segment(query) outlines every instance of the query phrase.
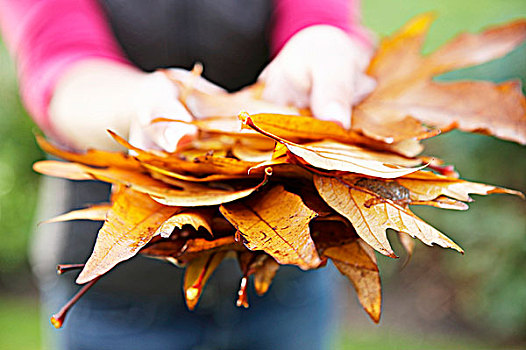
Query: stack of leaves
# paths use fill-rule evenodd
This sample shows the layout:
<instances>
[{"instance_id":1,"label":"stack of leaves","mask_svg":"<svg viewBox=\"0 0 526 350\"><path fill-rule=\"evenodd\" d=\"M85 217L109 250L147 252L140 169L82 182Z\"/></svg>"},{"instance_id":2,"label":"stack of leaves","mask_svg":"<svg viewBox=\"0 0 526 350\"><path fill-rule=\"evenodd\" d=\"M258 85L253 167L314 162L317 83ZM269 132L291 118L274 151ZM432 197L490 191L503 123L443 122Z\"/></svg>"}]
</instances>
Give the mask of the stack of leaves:
<instances>
[{"instance_id":1,"label":"stack of leaves","mask_svg":"<svg viewBox=\"0 0 526 350\"><path fill-rule=\"evenodd\" d=\"M259 295L267 291L280 265L294 265L304 270L323 268L329 259L352 283L365 310L376 323L380 319L381 287L375 252L397 258L386 236L386 228L396 229L403 246L411 254L415 237L427 245L435 244L463 252L456 243L418 217L409 209L409 205L425 205L448 209L465 210L472 194L508 193L523 196L518 192L489 185L461 180L451 166L445 166L437 159L417 156L422 151L421 140L455 128L473 132L482 132L526 144L526 101L518 81L497 84L479 81L440 83L431 80L434 76L447 71L481 63L502 56L526 39L526 20L487 30L479 35L463 34L429 56L421 57L420 50L432 16L424 15L414 19L393 36L382 41L368 69L368 74L377 80L377 88L353 109L352 129L347 130L334 123L315 119L303 111L271 105L259 99L260 87L254 86L233 94L211 95L192 87L192 81L177 81L183 92L181 100L196 119L193 123L201 131L196 139L173 153L137 148L111 131L112 137L131 152L120 153L92 150L79 154L60 149L39 136L38 141L43 150L70 162L40 161L33 168L40 173L75 180L99 180L114 184L111 202L64 214L50 221L83 219L104 221L91 256L85 266L59 266L59 271L82 267L77 283L86 285L52 320L57 327L61 326L68 308L101 276L118 264L140 253L186 267L184 289L188 307L193 310L213 270L228 256L237 258L243 272L237 305L248 307L248 288L250 275ZM158 122L179 122L161 118ZM268 114L280 110L287 114Z\"/></svg>"}]
</instances>

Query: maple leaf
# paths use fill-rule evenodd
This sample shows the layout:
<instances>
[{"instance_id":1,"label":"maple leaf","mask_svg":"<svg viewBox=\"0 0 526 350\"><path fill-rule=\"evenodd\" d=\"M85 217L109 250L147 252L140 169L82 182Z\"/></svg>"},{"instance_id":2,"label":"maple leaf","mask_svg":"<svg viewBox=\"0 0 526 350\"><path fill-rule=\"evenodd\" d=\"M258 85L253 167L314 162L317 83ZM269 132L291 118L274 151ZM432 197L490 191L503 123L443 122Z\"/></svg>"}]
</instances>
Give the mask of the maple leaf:
<instances>
[{"instance_id":1,"label":"maple leaf","mask_svg":"<svg viewBox=\"0 0 526 350\"><path fill-rule=\"evenodd\" d=\"M218 252L216 253L204 253L199 257L189 262L186 268L184 279L184 287L185 298L187 305L190 310L193 310L197 304L206 283L214 271L224 258L226 253L224 252Z\"/></svg>"},{"instance_id":2,"label":"maple leaf","mask_svg":"<svg viewBox=\"0 0 526 350\"><path fill-rule=\"evenodd\" d=\"M77 283L84 284L105 273L119 263L132 257L153 238L158 227L181 208L164 206L154 201L147 195L135 191L129 188L121 187L116 194L112 208L108 212L103 226L99 231L93 252L77 279Z\"/></svg>"},{"instance_id":3,"label":"maple leaf","mask_svg":"<svg viewBox=\"0 0 526 350\"><path fill-rule=\"evenodd\" d=\"M124 185L129 187L136 191L150 195L156 201L162 204L173 206L189 206L187 207L215 205L236 200L248 196L265 183L266 180L255 186L250 186L241 190L212 188L204 185L171 179L170 185L155 179L143 173L116 168L93 168L79 164L73 163L67 163L56 161L41 161L34 164L34 170L47 175L61 177L73 180L98 180L111 183Z\"/></svg>"},{"instance_id":4,"label":"maple leaf","mask_svg":"<svg viewBox=\"0 0 526 350\"><path fill-rule=\"evenodd\" d=\"M419 239L427 245L437 244L443 247L452 248L462 253L463 251L460 247L447 237L412 213L409 209L400 205L389 199L381 197L381 201L374 205L368 205L368 201L379 199L378 195L343 179L315 175L313 180L320 195L331 207L350 221L360 237L373 248L381 253L392 257L396 257L390 245L385 232L388 227L408 234Z\"/></svg>"},{"instance_id":5,"label":"maple leaf","mask_svg":"<svg viewBox=\"0 0 526 350\"><path fill-rule=\"evenodd\" d=\"M107 211L111 208L111 204L105 203L101 203L82 209L74 210L69 212L52 218L41 222L41 224L48 223L53 223L66 221L81 220L104 221L106 217Z\"/></svg>"},{"instance_id":6,"label":"maple leaf","mask_svg":"<svg viewBox=\"0 0 526 350\"><path fill-rule=\"evenodd\" d=\"M370 155L373 151L366 150L357 146L353 146L340 144L336 148L334 142L332 147L302 145L291 142L265 131L253 123L251 116L246 113L241 113L239 117L242 119L245 124L257 131L285 145L290 152L312 166L326 170L334 170L346 172L353 172L376 177L387 178L399 177L422 169L424 166L416 168L410 168L374 159ZM377 157L381 158L380 153Z\"/></svg>"},{"instance_id":7,"label":"maple leaf","mask_svg":"<svg viewBox=\"0 0 526 350\"><path fill-rule=\"evenodd\" d=\"M356 291L361 304L374 322L378 323L380 319L381 307L381 290L380 277L375 255L373 250L369 246L359 239L353 242L337 247L332 247L325 250L323 254L332 260L334 264L340 272L349 278L353 285Z\"/></svg>"},{"instance_id":8,"label":"maple leaf","mask_svg":"<svg viewBox=\"0 0 526 350\"><path fill-rule=\"evenodd\" d=\"M243 238L245 246L252 250L263 250L281 264L294 264L303 269L317 268L321 262L309 232L308 224L317 214L304 205L300 197L284 190L283 186L276 186L259 196L245 200L221 205L220 210L225 217L239 232Z\"/></svg>"},{"instance_id":9,"label":"maple leaf","mask_svg":"<svg viewBox=\"0 0 526 350\"><path fill-rule=\"evenodd\" d=\"M164 222L158 229L156 233L157 234L164 238L168 238L174 229L175 228L181 228L185 225L191 225L196 231L201 227L205 228L210 234L214 234L213 233L210 222L211 220L211 214L209 210L201 210L194 209L181 212L174 215Z\"/></svg>"},{"instance_id":10,"label":"maple leaf","mask_svg":"<svg viewBox=\"0 0 526 350\"><path fill-rule=\"evenodd\" d=\"M442 83L431 81L434 76L448 71L482 63L502 56L511 51L526 39L526 20L519 20L503 26L490 29L480 34L463 34L433 53L425 57L420 54L421 47L433 17L430 13L416 17L393 36L382 41L366 72L377 81L377 88L363 101L354 107L352 115L352 128L371 138L389 143L421 137L429 131L422 124L449 129L453 126L465 131L483 132L504 139L526 144L526 101L518 81L505 82L500 84L485 82L454 82Z\"/></svg>"}]
</instances>

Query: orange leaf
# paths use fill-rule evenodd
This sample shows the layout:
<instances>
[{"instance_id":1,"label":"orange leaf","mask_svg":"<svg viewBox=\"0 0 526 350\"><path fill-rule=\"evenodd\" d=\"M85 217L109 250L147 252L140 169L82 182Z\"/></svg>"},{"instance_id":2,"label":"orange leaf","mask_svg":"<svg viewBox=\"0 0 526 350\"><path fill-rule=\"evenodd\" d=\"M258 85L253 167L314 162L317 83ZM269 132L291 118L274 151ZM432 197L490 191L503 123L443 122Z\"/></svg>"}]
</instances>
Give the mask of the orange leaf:
<instances>
[{"instance_id":1,"label":"orange leaf","mask_svg":"<svg viewBox=\"0 0 526 350\"><path fill-rule=\"evenodd\" d=\"M250 115L241 112L240 117L245 124L263 134L285 145L290 152L312 166L323 169L357 173L372 176L384 178L393 178L409 174L425 167L409 168L395 164L384 162L384 154L378 152L376 155L380 160L376 160L374 154L375 152L356 146L334 143L330 143L331 147L326 147L318 145L313 146L297 144L283 139L262 129L253 122ZM401 161L405 162L405 158L399 157ZM392 155L390 158L398 156Z\"/></svg>"},{"instance_id":2,"label":"orange leaf","mask_svg":"<svg viewBox=\"0 0 526 350\"><path fill-rule=\"evenodd\" d=\"M216 205L232 201L248 196L261 186L266 183L266 180L255 186L246 187L240 190L214 188L196 183L192 183L173 179L171 181L172 186L139 172L116 168L93 168L78 164L53 161L41 161L34 164L34 169L39 172L47 175L67 178L73 180L91 180L95 179L106 182L124 185L129 187L136 191L150 195L154 200L162 204L170 206L184 206L188 207Z\"/></svg>"},{"instance_id":3,"label":"orange leaf","mask_svg":"<svg viewBox=\"0 0 526 350\"><path fill-rule=\"evenodd\" d=\"M191 310L193 310L197 304L202 293L204 286L214 271L222 261L226 254L227 253L223 251L215 253L204 253L197 258L189 262L185 270L184 285L184 290L187 307Z\"/></svg>"},{"instance_id":4,"label":"orange leaf","mask_svg":"<svg viewBox=\"0 0 526 350\"><path fill-rule=\"evenodd\" d=\"M88 165L98 167L104 167L111 166L130 169L140 169L141 167L139 163L132 157L122 152L111 152L100 150L96 150L92 149L88 150L84 153L79 153L63 150L47 141L46 139L36 134L36 140L40 148L45 152L63 159Z\"/></svg>"},{"instance_id":5,"label":"orange leaf","mask_svg":"<svg viewBox=\"0 0 526 350\"><path fill-rule=\"evenodd\" d=\"M296 265L305 270L318 267L321 262L310 234L308 225L311 219L316 218L316 213L304 205L300 197L284 190L283 186L277 186L254 197L244 200L222 205L219 210L225 217L239 232L242 236L246 247L251 250L263 250L281 264L291 264Z\"/></svg>"},{"instance_id":6,"label":"orange leaf","mask_svg":"<svg viewBox=\"0 0 526 350\"><path fill-rule=\"evenodd\" d=\"M351 222L357 233L365 242L381 253L392 257L396 257L390 245L385 232L387 228L392 228L400 232L404 232L419 239L427 245L437 244L443 247L452 248L463 253L461 248L446 236L419 218L407 209L388 199L380 197L381 201L377 204L369 206L368 202L378 200L379 196L342 179L314 175L314 182L320 195L332 208Z\"/></svg>"},{"instance_id":7,"label":"orange leaf","mask_svg":"<svg viewBox=\"0 0 526 350\"><path fill-rule=\"evenodd\" d=\"M104 203L102 204L93 205L87 208L75 210L69 212L41 222L42 224L47 223L53 223L66 221L77 220L81 220L104 221L107 213L110 208L112 204Z\"/></svg>"},{"instance_id":8,"label":"orange leaf","mask_svg":"<svg viewBox=\"0 0 526 350\"><path fill-rule=\"evenodd\" d=\"M145 245L153 238L158 227L172 215L180 210L180 208L163 206L152 200L149 196L125 187L121 187L114 197L113 207L108 212L104 225L99 231L93 252L77 279L77 283L84 284L107 272L120 262L130 259Z\"/></svg>"},{"instance_id":9,"label":"orange leaf","mask_svg":"<svg viewBox=\"0 0 526 350\"><path fill-rule=\"evenodd\" d=\"M172 232L176 227L181 228L185 225L191 225L196 231L201 227L205 228L209 233L213 233L210 225L211 217L211 212L208 210L204 211L204 210L191 209L174 215L164 222L157 230L156 235L158 234L164 238L168 238Z\"/></svg>"},{"instance_id":10,"label":"orange leaf","mask_svg":"<svg viewBox=\"0 0 526 350\"><path fill-rule=\"evenodd\" d=\"M268 290L276 273L280 266L276 261L269 256L265 255L264 260L259 264L255 267L254 276L254 286L257 294L261 296L265 294Z\"/></svg>"},{"instance_id":11,"label":"orange leaf","mask_svg":"<svg viewBox=\"0 0 526 350\"><path fill-rule=\"evenodd\" d=\"M411 200L416 201L428 201L433 200L441 196L446 196L461 201L471 201L470 194L486 195L496 193L503 193L515 195L524 198L522 192L480 183L471 182L459 179L435 174L431 172L422 171L394 180L399 184L408 189L410 193Z\"/></svg>"},{"instance_id":12,"label":"orange leaf","mask_svg":"<svg viewBox=\"0 0 526 350\"><path fill-rule=\"evenodd\" d=\"M374 254L370 247L359 240L337 247L332 247L325 250L323 254L331 259L334 264L343 275L347 276L352 283L356 291L361 304L374 322L378 324L381 313L381 286L379 273Z\"/></svg>"},{"instance_id":13,"label":"orange leaf","mask_svg":"<svg viewBox=\"0 0 526 350\"><path fill-rule=\"evenodd\" d=\"M371 138L388 143L397 142L408 139L426 137L428 131L422 124L448 129L455 125L461 130L487 133L504 139L526 144L526 100L523 95L519 83L515 81L498 84L487 82L455 82L441 83L432 81L433 76L452 70L482 63L502 56L511 51L526 39L526 20L520 20L503 26L490 29L480 34L463 34L433 54L423 57L420 52L425 36L432 21L432 16L428 14L416 17L391 38L384 39L370 65L368 73L377 80L376 90L354 109L352 123L354 129Z\"/></svg>"}]
</instances>

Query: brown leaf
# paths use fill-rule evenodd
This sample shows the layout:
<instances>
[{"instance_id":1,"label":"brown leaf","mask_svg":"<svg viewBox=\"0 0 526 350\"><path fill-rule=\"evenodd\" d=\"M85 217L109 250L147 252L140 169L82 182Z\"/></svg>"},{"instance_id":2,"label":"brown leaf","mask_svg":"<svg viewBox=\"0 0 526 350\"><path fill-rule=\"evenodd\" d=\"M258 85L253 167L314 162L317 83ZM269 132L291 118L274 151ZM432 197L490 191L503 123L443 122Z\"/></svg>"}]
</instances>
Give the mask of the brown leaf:
<instances>
[{"instance_id":1,"label":"brown leaf","mask_svg":"<svg viewBox=\"0 0 526 350\"><path fill-rule=\"evenodd\" d=\"M372 151L356 146L341 144L331 143L331 147L326 147L318 145L314 146L307 146L298 144L285 140L262 129L253 123L250 115L243 113L240 116L244 123L255 130L285 145L290 152L312 166L326 170L331 170L357 173L372 176L384 178L393 178L409 174L425 167L409 168L395 164L385 162L381 160L375 160ZM384 154L378 154L378 159L383 159Z\"/></svg>"},{"instance_id":2,"label":"brown leaf","mask_svg":"<svg viewBox=\"0 0 526 350\"><path fill-rule=\"evenodd\" d=\"M93 252L77 279L77 283L84 284L107 272L120 262L127 260L136 255L139 250L151 240L160 225L180 209L176 207L166 207L154 201L147 195L135 191L129 188L121 187L115 197L113 205L108 212L104 225L99 231Z\"/></svg>"},{"instance_id":3,"label":"brown leaf","mask_svg":"<svg viewBox=\"0 0 526 350\"><path fill-rule=\"evenodd\" d=\"M187 307L191 310L193 310L197 304L202 293L204 286L214 271L222 261L226 254L224 251L213 253L203 253L197 258L189 262L185 270L184 285L184 290Z\"/></svg>"},{"instance_id":4,"label":"brown leaf","mask_svg":"<svg viewBox=\"0 0 526 350\"><path fill-rule=\"evenodd\" d=\"M431 172L421 171L395 180L395 181L409 190L410 194L411 200L416 201L428 201L433 200L441 196L446 196L461 201L471 201L469 194L487 195L497 193L503 193L515 195L524 198L522 192L480 183L471 182L459 179L435 174Z\"/></svg>"},{"instance_id":5,"label":"brown leaf","mask_svg":"<svg viewBox=\"0 0 526 350\"><path fill-rule=\"evenodd\" d=\"M308 225L311 219L316 218L316 213L304 205L300 197L284 190L283 186L276 186L271 189L254 197L221 206L220 211L225 217L242 235L246 247L251 250L263 250L281 264L291 264L296 265L305 270L318 267L321 262L310 234Z\"/></svg>"},{"instance_id":6,"label":"brown leaf","mask_svg":"<svg viewBox=\"0 0 526 350\"><path fill-rule=\"evenodd\" d=\"M151 257L162 258L169 258L168 261L183 264L198 257L203 253L210 253L215 251L232 250L236 251L243 250L247 251L241 244L236 242L233 236L227 236L211 240L200 238L189 239L185 237L179 237L175 239L160 239L156 241L152 240L148 245L141 249L140 253Z\"/></svg>"},{"instance_id":7,"label":"brown leaf","mask_svg":"<svg viewBox=\"0 0 526 350\"><path fill-rule=\"evenodd\" d=\"M201 227L205 228L210 234L213 234L210 224L212 216L212 213L208 210L191 209L176 214L171 217L162 224L157 230L155 235L159 234L162 238L168 238L172 232L176 227L181 228L185 225L191 225L196 231Z\"/></svg>"},{"instance_id":8,"label":"brown leaf","mask_svg":"<svg viewBox=\"0 0 526 350\"><path fill-rule=\"evenodd\" d=\"M52 144L42 137L36 134L36 140L40 148L47 153L66 160L97 167L104 167L111 166L130 169L140 169L141 165L132 157L122 152L111 152L100 150L96 150L92 149L88 150L84 153L78 153L64 150Z\"/></svg>"},{"instance_id":9,"label":"brown leaf","mask_svg":"<svg viewBox=\"0 0 526 350\"><path fill-rule=\"evenodd\" d=\"M389 143L415 138L425 137L429 130L423 127L422 123L440 128L450 129L453 125L464 131L484 132L504 139L526 144L526 102L518 82L514 81L497 84L486 82L455 82L441 83L432 81L432 77L447 71L485 62L502 56L514 49L526 38L526 20L521 20L488 30L480 34L463 34L433 54L424 57L420 53L421 47L432 20L432 15L426 14L415 18L392 37L383 40L367 71L377 82L376 90L362 102L354 108L352 124L354 129L371 138Z\"/></svg>"},{"instance_id":10,"label":"brown leaf","mask_svg":"<svg viewBox=\"0 0 526 350\"><path fill-rule=\"evenodd\" d=\"M136 191L150 195L154 200L162 204L170 206L184 206L188 207L216 205L236 200L248 196L265 183L265 180L257 186L249 185L239 190L214 188L197 183L193 183L172 179L170 183L179 188L175 188L161 181L154 179L147 175L134 171L116 168L93 168L78 164L53 161L41 161L34 164L34 170L47 175L67 178L73 180L91 180L95 179L106 182L127 186Z\"/></svg>"},{"instance_id":11,"label":"brown leaf","mask_svg":"<svg viewBox=\"0 0 526 350\"><path fill-rule=\"evenodd\" d=\"M300 114L296 108L287 106L277 105L261 99L259 86L254 85L238 92L230 94L225 93L212 95L194 89L187 97L186 102L193 115L199 119L212 116L219 117L225 117L234 116L243 111L248 111L251 113L259 113L263 112L268 113L295 114Z\"/></svg>"},{"instance_id":12,"label":"brown leaf","mask_svg":"<svg viewBox=\"0 0 526 350\"><path fill-rule=\"evenodd\" d=\"M463 251L460 247L447 237L412 213L409 209L405 208L389 199L382 198L374 193L341 179L314 175L314 183L321 196L332 208L351 222L357 233L365 242L381 253L392 257L396 257L390 245L385 232L387 228L392 228L400 232L404 232L419 239L427 245L437 244L443 247L452 248L462 253ZM367 205L372 201L380 200L377 204Z\"/></svg>"},{"instance_id":13,"label":"brown leaf","mask_svg":"<svg viewBox=\"0 0 526 350\"><path fill-rule=\"evenodd\" d=\"M431 206L443 209L458 210L468 210L469 206L466 203L443 196L440 196L430 201L411 201L410 204L413 205L422 205Z\"/></svg>"},{"instance_id":14,"label":"brown leaf","mask_svg":"<svg viewBox=\"0 0 526 350\"><path fill-rule=\"evenodd\" d=\"M263 261L258 264L255 268L254 275L254 286L257 294L261 296L265 294L268 290L280 266L272 257L265 255Z\"/></svg>"},{"instance_id":15,"label":"brown leaf","mask_svg":"<svg viewBox=\"0 0 526 350\"><path fill-rule=\"evenodd\" d=\"M399 239L401 244L405 250L407 254L406 258L404 262L403 266L406 266L410 260L413 254L415 245L414 239L409 235L405 233L401 232L398 233L398 237Z\"/></svg>"},{"instance_id":16,"label":"brown leaf","mask_svg":"<svg viewBox=\"0 0 526 350\"><path fill-rule=\"evenodd\" d=\"M236 143L232 149L232 154L239 159L244 161L255 162L262 162L266 161L271 160L273 153L273 149L267 150L261 150L255 149L249 146L247 146L241 143Z\"/></svg>"},{"instance_id":17,"label":"brown leaf","mask_svg":"<svg viewBox=\"0 0 526 350\"><path fill-rule=\"evenodd\" d=\"M381 286L379 273L374 253L368 245L359 243L359 239L351 243L338 247L332 247L325 250L324 255L332 260L334 264L343 275L347 276L352 283L356 291L361 304L374 322L379 323L381 312Z\"/></svg>"},{"instance_id":18,"label":"brown leaf","mask_svg":"<svg viewBox=\"0 0 526 350\"><path fill-rule=\"evenodd\" d=\"M251 115L252 122L262 129L272 134L289 141L295 142L314 141L331 140L347 144L360 145L379 150L389 151L411 157L416 155L422 151L422 146L415 140L407 140L402 143L391 144L387 144L365 137L353 130L347 130L336 123L317 119L308 116L271 114L267 113Z\"/></svg>"},{"instance_id":19,"label":"brown leaf","mask_svg":"<svg viewBox=\"0 0 526 350\"><path fill-rule=\"evenodd\" d=\"M75 210L66 213L47 220L41 222L40 224L61 222L75 220L82 220L103 221L105 220L107 212L111 208L111 204L107 203L103 203L101 204L97 204L83 209Z\"/></svg>"},{"instance_id":20,"label":"brown leaf","mask_svg":"<svg viewBox=\"0 0 526 350\"><path fill-rule=\"evenodd\" d=\"M108 131L117 142L127 148L137 153L136 158L141 164L149 165L164 169L168 171L183 173L189 172L193 174L216 174L239 175L246 175L249 168L257 164L256 162L249 162L227 157L209 155L199 156L189 160L182 159L177 156L171 155L165 152L155 151L145 151L130 144L125 140L113 132Z\"/></svg>"}]
</instances>

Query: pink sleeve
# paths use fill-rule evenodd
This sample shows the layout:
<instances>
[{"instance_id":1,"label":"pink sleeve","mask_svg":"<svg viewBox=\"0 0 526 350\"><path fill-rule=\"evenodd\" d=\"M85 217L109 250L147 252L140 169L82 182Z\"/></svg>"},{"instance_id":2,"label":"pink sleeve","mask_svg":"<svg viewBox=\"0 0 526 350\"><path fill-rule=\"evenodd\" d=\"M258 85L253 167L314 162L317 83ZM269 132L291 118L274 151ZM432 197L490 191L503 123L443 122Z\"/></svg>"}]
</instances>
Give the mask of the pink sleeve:
<instances>
[{"instance_id":1,"label":"pink sleeve","mask_svg":"<svg viewBox=\"0 0 526 350\"><path fill-rule=\"evenodd\" d=\"M299 31L307 27L314 25L330 25L341 29L367 46L371 46L371 40L367 32L360 24L359 4L359 0L274 0L273 25L271 47L271 53L274 57L290 38Z\"/></svg>"},{"instance_id":2,"label":"pink sleeve","mask_svg":"<svg viewBox=\"0 0 526 350\"><path fill-rule=\"evenodd\" d=\"M128 64L105 19L104 15L95 0L0 0L0 26L2 30L4 40L16 61L19 77L21 94L24 102L29 112L42 130L49 134L54 134L47 114L48 107L55 84L62 74L73 64L85 58L103 58Z\"/></svg>"}]
</instances>

